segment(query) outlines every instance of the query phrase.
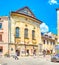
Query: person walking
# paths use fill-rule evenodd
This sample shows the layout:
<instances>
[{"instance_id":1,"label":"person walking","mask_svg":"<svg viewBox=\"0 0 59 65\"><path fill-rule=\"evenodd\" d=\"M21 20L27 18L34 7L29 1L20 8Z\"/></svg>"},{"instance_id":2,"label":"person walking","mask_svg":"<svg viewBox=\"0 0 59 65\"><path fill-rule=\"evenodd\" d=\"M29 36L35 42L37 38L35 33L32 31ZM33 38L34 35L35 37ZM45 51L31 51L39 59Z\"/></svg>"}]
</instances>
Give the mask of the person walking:
<instances>
[{"instance_id":1,"label":"person walking","mask_svg":"<svg viewBox=\"0 0 59 65\"><path fill-rule=\"evenodd\" d=\"M34 50L33 55L36 56L36 50Z\"/></svg>"},{"instance_id":2,"label":"person walking","mask_svg":"<svg viewBox=\"0 0 59 65\"><path fill-rule=\"evenodd\" d=\"M43 50L43 57L47 56L46 55L46 50Z\"/></svg>"},{"instance_id":3,"label":"person walking","mask_svg":"<svg viewBox=\"0 0 59 65\"><path fill-rule=\"evenodd\" d=\"M15 52L15 61L17 59L18 61L19 57L18 59L17 54L19 53Z\"/></svg>"}]
</instances>

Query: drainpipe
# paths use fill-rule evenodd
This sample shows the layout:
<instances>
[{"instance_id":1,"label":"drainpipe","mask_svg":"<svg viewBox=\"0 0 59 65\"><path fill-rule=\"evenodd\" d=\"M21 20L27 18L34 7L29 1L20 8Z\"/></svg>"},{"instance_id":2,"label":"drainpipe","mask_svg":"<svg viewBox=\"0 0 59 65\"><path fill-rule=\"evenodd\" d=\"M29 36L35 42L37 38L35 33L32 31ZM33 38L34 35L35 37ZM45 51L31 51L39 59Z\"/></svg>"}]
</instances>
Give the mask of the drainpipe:
<instances>
[{"instance_id":1,"label":"drainpipe","mask_svg":"<svg viewBox=\"0 0 59 65\"><path fill-rule=\"evenodd\" d=\"M10 40L11 32L11 26L10 15L8 18L8 55L10 55L9 52L9 45L11 42L10 43L11 38Z\"/></svg>"}]
</instances>

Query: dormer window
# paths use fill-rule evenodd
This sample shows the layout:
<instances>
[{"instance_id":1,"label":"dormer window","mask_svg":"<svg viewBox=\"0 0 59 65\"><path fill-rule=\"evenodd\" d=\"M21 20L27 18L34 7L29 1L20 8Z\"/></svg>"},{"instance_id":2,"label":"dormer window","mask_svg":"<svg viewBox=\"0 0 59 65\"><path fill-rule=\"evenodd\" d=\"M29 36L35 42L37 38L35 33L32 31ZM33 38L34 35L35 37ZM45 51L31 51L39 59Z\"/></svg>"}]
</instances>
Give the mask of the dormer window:
<instances>
[{"instance_id":1,"label":"dormer window","mask_svg":"<svg viewBox=\"0 0 59 65\"><path fill-rule=\"evenodd\" d=\"M52 36L49 36L49 38L52 38Z\"/></svg>"},{"instance_id":2,"label":"dormer window","mask_svg":"<svg viewBox=\"0 0 59 65\"><path fill-rule=\"evenodd\" d=\"M23 13L28 14L28 11L26 10L23 11L25 12Z\"/></svg>"},{"instance_id":3,"label":"dormer window","mask_svg":"<svg viewBox=\"0 0 59 65\"><path fill-rule=\"evenodd\" d=\"M43 35L47 38L48 38L48 35Z\"/></svg>"}]
</instances>

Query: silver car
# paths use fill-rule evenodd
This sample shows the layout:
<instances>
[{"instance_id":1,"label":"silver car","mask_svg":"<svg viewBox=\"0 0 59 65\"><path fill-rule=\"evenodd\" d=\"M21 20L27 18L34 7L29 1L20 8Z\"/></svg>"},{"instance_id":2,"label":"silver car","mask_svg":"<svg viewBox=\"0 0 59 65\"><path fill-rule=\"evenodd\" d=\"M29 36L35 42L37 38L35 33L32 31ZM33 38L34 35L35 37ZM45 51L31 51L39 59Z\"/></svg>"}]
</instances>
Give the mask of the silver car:
<instances>
[{"instance_id":1,"label":"silver car","mask_svg":"<svg viewBox=\"0 0 59 65\"><path fill-rule=\"evenodd\" d=\"M54 62L58 62L59 60L59 54L55 54L57 55L53 55L51 58L51 61Z\"/></svg>"}]
</instances>

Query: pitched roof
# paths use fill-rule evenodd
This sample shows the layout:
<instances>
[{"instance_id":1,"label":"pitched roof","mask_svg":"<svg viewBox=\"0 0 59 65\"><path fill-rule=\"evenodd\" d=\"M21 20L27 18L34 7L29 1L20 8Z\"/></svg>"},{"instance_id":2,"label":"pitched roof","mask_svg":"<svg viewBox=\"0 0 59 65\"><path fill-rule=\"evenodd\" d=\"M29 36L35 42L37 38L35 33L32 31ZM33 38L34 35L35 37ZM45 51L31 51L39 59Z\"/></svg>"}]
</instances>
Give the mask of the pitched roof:
<instances>
[{"instance_id":1,"label":"pitched roof","mask_svg":"<svg viewBox=\"0 0 59 65\"><path fill-rule=\"evenodd\" d=\"M39 20L38 19L25 14L12 11L10 15L12 16L13 15L17 14L19 17L19 13L20 15L24 15L33 19L37 21L36 22L41 24L43 22Z\"/></svg>"},{"instance_id":2,"label":"pitched roof","mask_svg":"<svg viewBox=\"0 0 59 65\"><path fill-rule=\"evenodd\" d=\"M30 9L26 6L27 7L24 7L16 11L16 12L24 14L35 18L35 16Z\"/></svg>"},{"instance_id":3,"label":"pitched roof","mask_svg":"<svg viewBox=\"0 0 59 65\"><path fill-rule=\"evenodd\" d=\"M41 24L43 22L40 20L38 20L28 7L26 7L28 6L24 7L14 12L15 11L11 11L11 15L14 14L20 15L18 14L23 15L24 15L31 18L31 19L36 20L37 23ZM24 11L25 11L25 12L24 13Z\"/></svg>"},{"instance_id":4,"label":"pitched roof","mask_svg":"<svg viewBox=\"0 0 59 65\"><path fill-rule=\"evenodd\" d=\"M59 8L56 8L56 10L59 10Z\"/></svg>"}]
</instances>

